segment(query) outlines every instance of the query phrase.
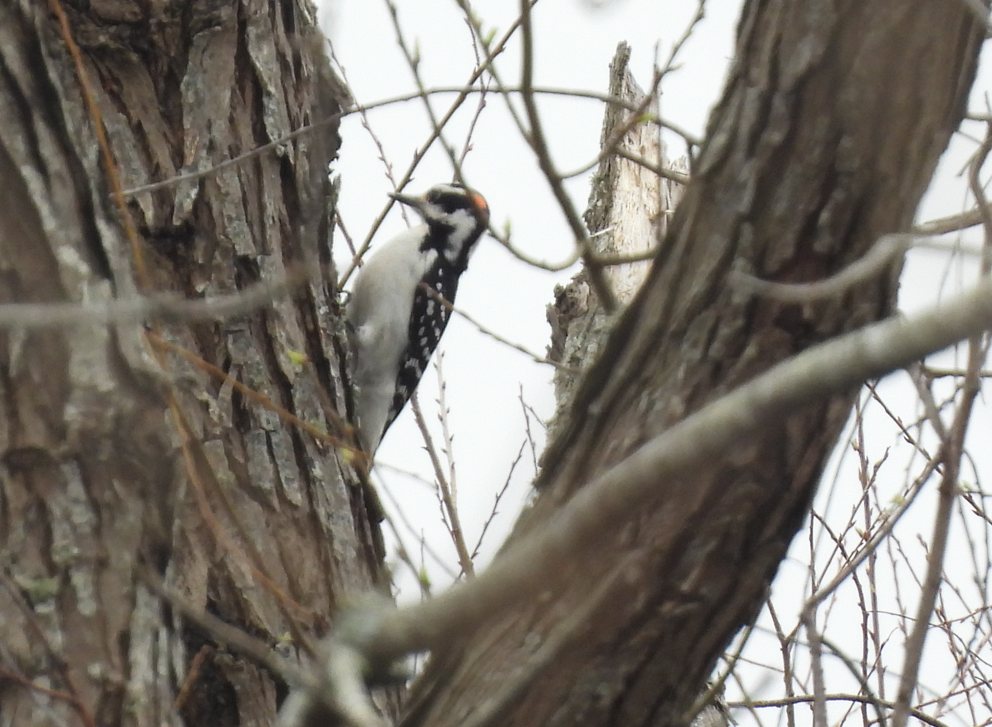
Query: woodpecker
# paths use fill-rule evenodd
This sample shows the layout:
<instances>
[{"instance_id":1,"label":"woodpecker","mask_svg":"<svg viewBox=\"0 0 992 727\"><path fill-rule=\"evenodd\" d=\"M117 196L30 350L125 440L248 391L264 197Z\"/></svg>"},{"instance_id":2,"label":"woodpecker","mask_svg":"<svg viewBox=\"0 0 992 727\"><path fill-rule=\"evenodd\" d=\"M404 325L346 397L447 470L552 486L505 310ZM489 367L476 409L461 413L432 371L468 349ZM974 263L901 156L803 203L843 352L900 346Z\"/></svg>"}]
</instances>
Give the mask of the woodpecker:
<instances>
[{"instance_id":1,"label":"woodpecker","mask_svg":"<svg viewBox=\"0 0 992 727\"><path fill-rule=\"evenodd\" d=\"M395 200L413 208L423 220L422 224L397 235L382 246L359 270L348 302L347 315L355 358L353 377L358 387L357 404L358 426L361 444L368 454L374 454L385 432L400 412L419 382L448 322L450 310L437 296L450 303L454 302L459 280L479 239L488 226L490 208L480 194L456 184L439 184L420 197L391 193Z\"/></svg>"}]
</instances>

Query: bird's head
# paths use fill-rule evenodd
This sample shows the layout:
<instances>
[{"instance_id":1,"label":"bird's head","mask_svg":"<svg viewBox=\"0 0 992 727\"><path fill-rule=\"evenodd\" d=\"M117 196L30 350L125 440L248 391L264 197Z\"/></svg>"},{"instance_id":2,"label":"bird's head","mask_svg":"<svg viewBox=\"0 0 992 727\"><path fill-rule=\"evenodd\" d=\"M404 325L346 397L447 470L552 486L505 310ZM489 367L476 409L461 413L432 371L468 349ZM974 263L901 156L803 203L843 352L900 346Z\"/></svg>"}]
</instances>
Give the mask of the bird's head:
<instances>
[{"instance_id":1,"label":"bird's head","mask_svg":"<svg viewBox=\"0 0 992 727\"><path fill-rule=\"evenodd\" d=\"M428 239L431 246L436 248L452 261L463 257L463 252L467 253L487 228L490 216L489 207L481 194L457 184L440 184L431 188L422 196L414 196L398 193L390 194L394 199L415 209L427 225L430 231Z\"/></svg>"}]
</instances>

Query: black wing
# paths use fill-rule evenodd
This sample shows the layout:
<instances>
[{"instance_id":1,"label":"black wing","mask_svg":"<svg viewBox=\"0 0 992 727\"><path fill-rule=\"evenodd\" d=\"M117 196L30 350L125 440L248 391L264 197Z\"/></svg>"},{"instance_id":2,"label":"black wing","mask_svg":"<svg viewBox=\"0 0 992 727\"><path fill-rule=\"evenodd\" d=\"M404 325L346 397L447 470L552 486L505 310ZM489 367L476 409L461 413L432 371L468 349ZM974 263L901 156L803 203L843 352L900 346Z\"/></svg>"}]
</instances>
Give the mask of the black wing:
<instances>
[{"instance_id":1,"label":"black wing","mask_svg":"<svg viewBox=\"0 0 992 727\"><path fill-rule=\"evenodd\" d=\"M453 302L457 289L459 274L458 269L448 265L439 257L439 263L430 270L416 290L411 315L407 346L399 367L394 397L386 421L383 434L397 417L416 388L447 325L451 312L447 306L438 299L438 295L449 302ZM425 290L428 285L437 295L432 295Z\"/></svg>"}]
</instances>

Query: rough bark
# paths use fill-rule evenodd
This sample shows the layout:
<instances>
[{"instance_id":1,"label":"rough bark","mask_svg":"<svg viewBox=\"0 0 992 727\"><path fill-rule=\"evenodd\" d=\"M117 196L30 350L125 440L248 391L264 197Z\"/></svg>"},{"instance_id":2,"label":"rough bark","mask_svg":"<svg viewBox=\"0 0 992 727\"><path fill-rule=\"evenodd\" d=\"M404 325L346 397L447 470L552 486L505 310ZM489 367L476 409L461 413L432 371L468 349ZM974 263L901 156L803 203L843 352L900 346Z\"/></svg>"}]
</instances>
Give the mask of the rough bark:
<instances>
[{"instance_id":1,"label":"rough bark","mask_svg":"<svg viewBox=\"0 0 992 727\"><path fill-rule=\"evenodd\" d=\"M218 378L172 354L161 370L140 326L87 325L46 331L0 331L0 710L10 724L195 725L271 724L282 685L256 665L232 655L152 593L138 576L140 563L155 568L185 601L290 652L290 620L310 636L323 633L343 591L370 589L379 577L378 529L357 474L338 460L338 454ZM217 173L132 198L127 208L138 226L145 276L123 233L77 70L51 6L33 0L0 3L0 302L93 302L164 290L195 298L239 290L255 281L280 278L290 263L315 259L329 265L333 193L326 172L340 142L332 125ZM337 113L348 97L330 71L308 1L244 0L230 3L64 3L125 189L208 167ZM332 283L314 279L268 309L223 321L158 327L152 332L212 364L307 422L332 431L331 411L345 412L344 350ZM197 441L184 449L169 397L186 416Z\"/></svg>"},{"instance_id":2,"label":"rough bark","mask_svg":"<svg viewBox=\"0 0 992 727\"><path fill-rule=\"evenodd\" d=\"M732 287L727 276L736 269L779 282L819 281L861 257L882 234L906 230L947 140L961 118L984 33L963 3L896 0L816 2L753 0L745 4L738 32L737 57L722 99L714 111L694 175L643 288L613 330L603 354L584 376L571 409L545 456L538 500L521 518L511 540L542 526L582 486L650 438L715 398L797 351L890 314L895 296L895 271L836 298L800 307L750 296ZM590 559L563 563L541 598L478 624L473 637L434 653L406 723L456 725L532 664L533 655L568 615L588 607L598 586L611 577L612 584L550 668L541 671L523 695L512 700L499 723L519 725L677 725L686 722L686 712L720 652L740 626L755 617L773 574L806 513L824 464L850 411L854 392L812 405L802 413L756 431L754 439L691 478L658 482L657 497Z\"/></svg>"}]
</instances>

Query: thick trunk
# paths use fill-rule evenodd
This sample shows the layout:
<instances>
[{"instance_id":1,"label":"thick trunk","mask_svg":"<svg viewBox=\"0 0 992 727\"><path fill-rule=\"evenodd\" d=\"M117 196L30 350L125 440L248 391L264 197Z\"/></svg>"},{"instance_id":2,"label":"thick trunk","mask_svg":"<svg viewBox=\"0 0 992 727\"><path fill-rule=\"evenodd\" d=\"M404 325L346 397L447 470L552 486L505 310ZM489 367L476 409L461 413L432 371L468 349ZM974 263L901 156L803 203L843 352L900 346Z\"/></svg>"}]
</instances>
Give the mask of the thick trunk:
<instances>
[{"instance_id":1,"label":"thick trunk","mask_svg":"<svg viewBox=\"0 0 992 727\"><path fill-rule=\"evenodd\" d=\"M928 0L853 0L832 3L750 0L742 12L735 65L687 190L647 281L614 329L601 357L582 378L570 412L546 454L538 501L519 521L514 538L541 526L581 487L659 432L772 365L820 341L889 315L895 295L895 276L887 274L833 299L800 306L750 296L729 283L735 269L778 282L814 281L829 276L861 257L881 235L907 229L941 152L961 117L984 33L964 3L935 3ZM478 624L472 638L435 652L408 719L409 724L456 725L517 676L535 668L534 655L568 616L592 608L592 615L521 697L511 701L501 725L678 725L718 656L740 625L755 617L770 580L805 514L826 460L850 411L854 392L812 405L804 412L756 432L753 439L693 478L658 482L657 497L589 559L563 564L538 600Z\"/></svg>"},{"instance_id":2,"label":"thick trunk","mask_svg":"<svg viewBox=\"0 0 992 727\"><path fill-rule=\"evenodd\" d=\"M179 725L176 708L188 724L269 724L280 688L264 670L230 655L151 592L138 575L142 563L164 574L166 584L196 608L207 610L270 644L283 643L293 621L304 635L323 633L342 590L369 589L379 576L378 532L356 473L339 462L336 450L295 427L227 382L154 343L161 338L203 359L308 423L333 432L329 411L345 412L341 334L332 284L313 278L290 298L233 319L167 326L77 325L50 330L0 331L0 673L3 722L15 724ZM328 260L333 198L325 173L339 143L333 124L214 174L132 197L127 206L139 232L135 250L125 238L79 75L53 5L17 0L0 6L0 301L98 303L143 292L171 292L195 299L282 277L291 261ZM210 167L338 112L347 97L329 71L308 3L244 1L231 3L64 3L71 29L125 189Z\"/></svg>"}]
</instances>

